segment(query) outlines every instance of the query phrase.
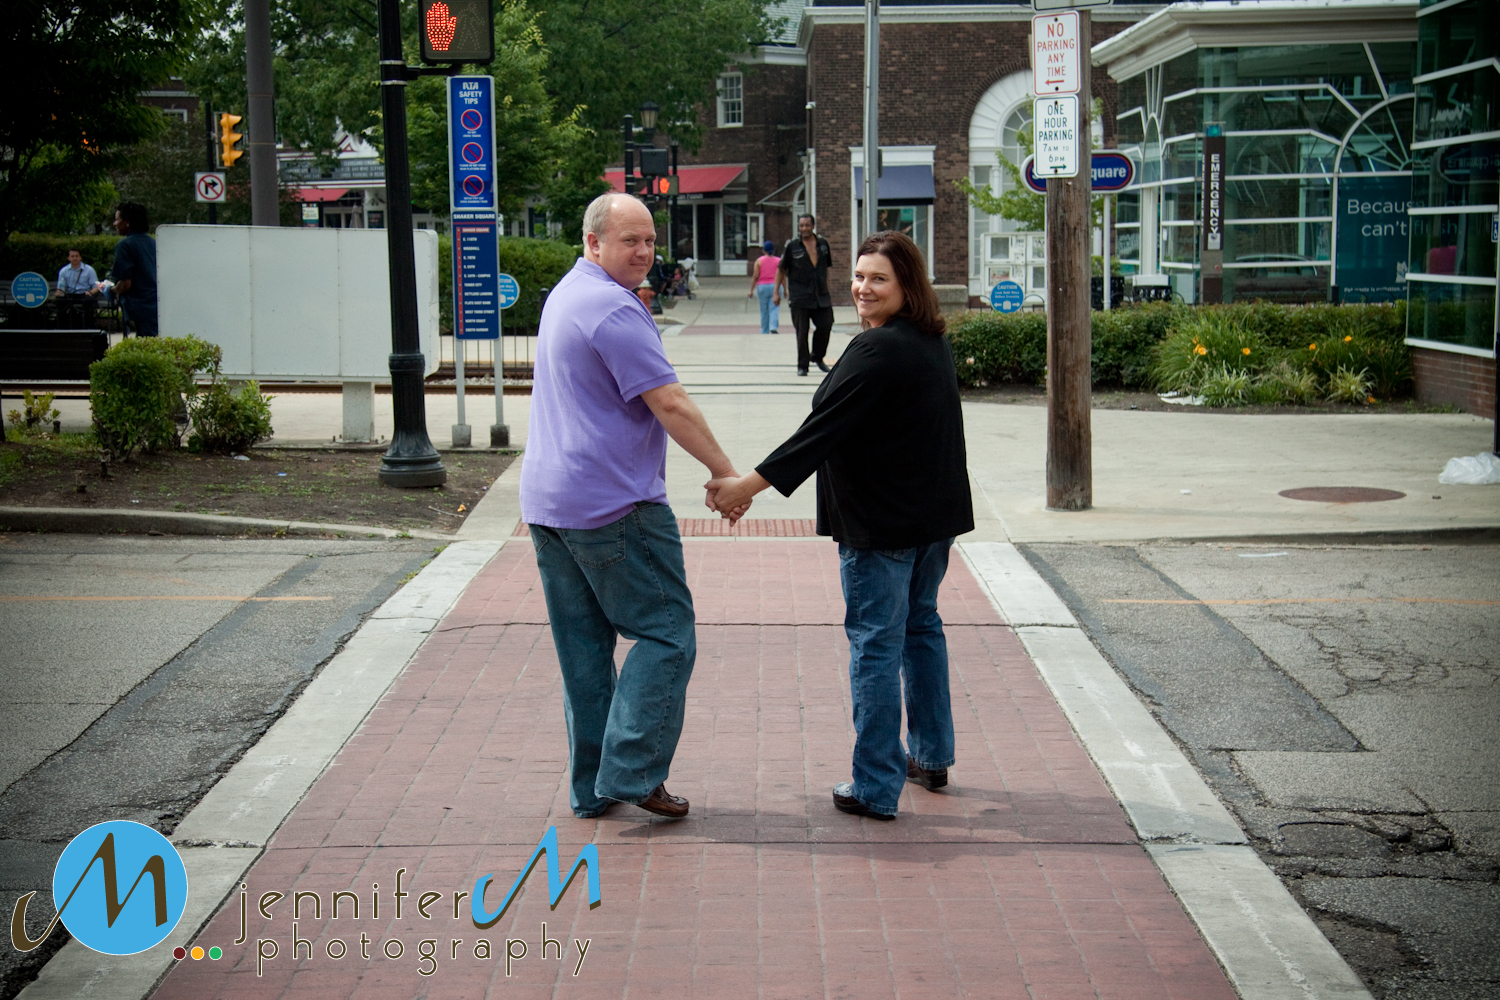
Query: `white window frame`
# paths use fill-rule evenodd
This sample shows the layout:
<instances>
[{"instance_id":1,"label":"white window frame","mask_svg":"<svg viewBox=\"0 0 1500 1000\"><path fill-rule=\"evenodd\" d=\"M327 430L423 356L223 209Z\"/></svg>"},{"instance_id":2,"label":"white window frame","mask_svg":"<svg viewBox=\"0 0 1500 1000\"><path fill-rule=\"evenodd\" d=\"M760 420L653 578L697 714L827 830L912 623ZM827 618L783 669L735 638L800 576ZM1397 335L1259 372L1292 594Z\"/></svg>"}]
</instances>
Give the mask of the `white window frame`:
<instances>
[{"instance_id":1,"label":"white window frame","mask_svg":"<svg viewBox=\"0 0 1500 1000\"><path fill-rule=\"evenodd\" d=\"M717 123L718 128L738 128L744 125L744 89L743 72L726 72L718 76L716 105Z\"/></svg>"}]
</instances>

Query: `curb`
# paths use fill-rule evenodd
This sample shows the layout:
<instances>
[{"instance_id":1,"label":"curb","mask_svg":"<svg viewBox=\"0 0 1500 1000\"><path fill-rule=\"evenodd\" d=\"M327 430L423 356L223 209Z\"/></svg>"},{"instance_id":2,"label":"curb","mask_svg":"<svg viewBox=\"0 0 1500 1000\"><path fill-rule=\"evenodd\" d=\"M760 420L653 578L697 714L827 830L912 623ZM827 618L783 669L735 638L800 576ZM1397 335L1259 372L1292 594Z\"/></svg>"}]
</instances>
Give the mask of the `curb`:
<instances>
[{"instance_id":1,"label":"curb","mask_svg":"<svg viewBox=\"0 0 1500 1000\"><path fill-rule=\"evenodd\" d=\"M204 536L237 536L241 535L375 537L388 539L403 538L450 541L456 538L454 534L419 529L403 530L358 525L262 519L187 513L120 509L0 507L0 531L100 534L162 534Z\"/></svg>"},{"instance_id":2,"label":"curb","mask_svg":"<svg viewBox=\"0 0 1500 1000\"><path fill-rule=\"evenodd\" d=\"M1373 1000L1367 989L1273 872L1255 854L1241 828L1172 739L1096 647L1052 589L1011 543L967 542L956 547L1018 638L1137 832L1141 844L1183 906L1243 1000Z\"/></svg>"}]
</instances>

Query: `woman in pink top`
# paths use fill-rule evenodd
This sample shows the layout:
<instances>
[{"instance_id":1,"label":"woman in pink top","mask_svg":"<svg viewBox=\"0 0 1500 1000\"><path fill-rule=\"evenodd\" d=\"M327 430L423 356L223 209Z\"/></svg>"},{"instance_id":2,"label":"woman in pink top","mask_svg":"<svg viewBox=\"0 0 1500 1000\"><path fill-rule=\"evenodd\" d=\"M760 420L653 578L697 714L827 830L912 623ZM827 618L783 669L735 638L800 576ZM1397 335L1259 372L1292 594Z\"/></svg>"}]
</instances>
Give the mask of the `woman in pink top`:
<instances>
[{"instance_id":1,"label":"woman in pink top","mask_svg":"<svg viewBox=\"0 0 1500 1000\"><path fill-rule=\"evenodd\" d=\"M772 301L780 258L774 254L774 243L767 239L762 246L764 253L750 267L751 289L747 296L755 296L759 298L760 316L760 331L762 335L779 333L779 308Z\"/></svg>"}]
</instances>

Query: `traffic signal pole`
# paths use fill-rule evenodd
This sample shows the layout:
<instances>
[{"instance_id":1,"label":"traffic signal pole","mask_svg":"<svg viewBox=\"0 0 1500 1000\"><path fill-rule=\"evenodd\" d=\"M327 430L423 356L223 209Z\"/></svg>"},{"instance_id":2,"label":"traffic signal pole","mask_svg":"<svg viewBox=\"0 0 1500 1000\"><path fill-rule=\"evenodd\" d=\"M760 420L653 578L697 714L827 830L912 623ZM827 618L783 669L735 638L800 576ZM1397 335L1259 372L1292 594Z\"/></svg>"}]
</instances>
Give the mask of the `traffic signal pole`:
<instances>
[{"instance_id":1,"label":"traffic signal pole","mask_svg":"<svg viewBox=\"0 0 1500 1000\"><path fill-rule=\"evenodd\" d=\"M392 352L389 359L395 425L392 442L382 460L378 478L385 485L414 488L438 486L446 481L446 472L427 432L422 379L425 366L419 338L407 133L405 86L410 76L403 54L399 0L379 0L378 21L387 198L388 258L392 330Z\"/></svg>"},{"instance_id":2,"label":"traffic signal pole","mask_svg":"<svg viewBox=\"0 0 1500 1000\"><path fill-rule=\"evenodd\" d=\"M270 0L246 0L245 4L249 133L247 144L250 164L252 226L279 226L278 181L275 145L274 106L274 91L270 18Z\"/></svg>"}]
</instances>

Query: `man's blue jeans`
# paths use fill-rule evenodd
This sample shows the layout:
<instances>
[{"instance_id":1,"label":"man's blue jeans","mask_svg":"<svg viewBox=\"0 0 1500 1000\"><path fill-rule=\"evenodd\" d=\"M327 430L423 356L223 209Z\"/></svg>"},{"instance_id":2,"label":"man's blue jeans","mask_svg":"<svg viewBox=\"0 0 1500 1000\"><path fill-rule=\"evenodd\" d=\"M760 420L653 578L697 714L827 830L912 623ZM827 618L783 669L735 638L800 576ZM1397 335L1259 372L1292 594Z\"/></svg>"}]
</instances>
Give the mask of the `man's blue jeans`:
<instances>
[{"instance_id":1,"label":"man's blue jeans","mask_svg":"<svg viewBox=\"0 0 1500 1000\"><path fill-rule=\"evenodd\" d=\"M696 656L694 608L686 580L680 536L674 514L667 505L641 501L628 515L604 527L582 530L530 526L563 681L571 760L571 805L577 817L599 816L615 800L638 804L666 779L684 722L685 694ZM635 641L617 675L613 658L617 633Z\"/></svg>"},{"instance_id":2,"label":"man's blue jeans","mask_svg":"<svg viewBox=\"0 0 1500 1000\"><path fill-rule=\"evenodd\" d=\"M760 329L760 334L768 334L778 330L779 322L779 307L772 302L775 287L774 283L761 283L756 286L755 291L759 303Z\"/></svg>"},{"instance_id":3,"label":"man's blue jeans","mask_svg":"<svg viewBox=\"0 0 1500 1000\"><path fill-rule=\"evenodd\" d=\"M892 551L840 547L841 576L846 604L845 630L850 644L850 672L855 735L852 775L853 796L872 811L894 816L907 774L907 753L923 768L934 770L952 766L955 752L946 643L936 605L938 590L947 568L952 538L919 547ZM907 748L903 751L900 734L903 695L907 718Z\"/></svg>"}]
</instances>

